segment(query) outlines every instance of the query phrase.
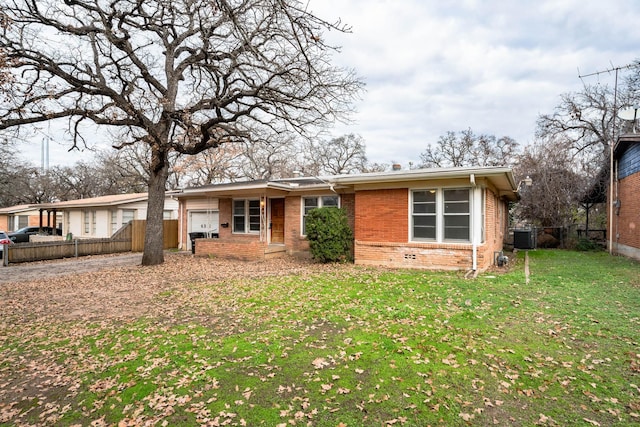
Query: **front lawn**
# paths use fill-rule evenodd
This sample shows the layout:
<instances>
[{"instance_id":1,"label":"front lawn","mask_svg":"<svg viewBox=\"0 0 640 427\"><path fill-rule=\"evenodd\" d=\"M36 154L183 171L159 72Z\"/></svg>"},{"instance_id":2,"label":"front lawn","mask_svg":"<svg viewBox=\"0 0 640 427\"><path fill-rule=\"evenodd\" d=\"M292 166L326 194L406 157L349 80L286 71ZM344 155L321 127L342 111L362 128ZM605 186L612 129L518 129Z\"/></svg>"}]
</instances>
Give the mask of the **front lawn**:
<instances>
[{"instance_id":1,"label":"front lawn","mask_svg":"<svg viewBox=\"0 0 640 427\"><path fill-rule=\"evenodd\" d=\"M172 306L170 311L145 311L123 318L93 316L89 319L47 316L46 294L36 307L5 292L0 295L6 308L0 321L0 424L7 425L307 426L548 425L637 425L640 421L640 264L608 254L529 250L530 280L525 282L523 253L507 270L486 273L469 280L460 273L391 270L337 266L322 270L301 270L285 275L225 279L184 280L153 295L151 304ZM130 275L133 289L142 275ZM109 288L108 274L101 286Z\"/></svg>"}]
</instances>

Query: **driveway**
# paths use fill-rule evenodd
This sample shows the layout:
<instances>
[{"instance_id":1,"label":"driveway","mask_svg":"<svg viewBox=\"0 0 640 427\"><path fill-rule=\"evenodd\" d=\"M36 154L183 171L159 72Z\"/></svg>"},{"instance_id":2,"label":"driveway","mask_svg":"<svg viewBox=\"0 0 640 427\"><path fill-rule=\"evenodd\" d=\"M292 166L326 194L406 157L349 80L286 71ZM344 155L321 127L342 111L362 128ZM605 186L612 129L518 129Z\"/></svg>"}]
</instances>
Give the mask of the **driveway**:
<instances>
[{"instance_id":1,"label":"driveway","mask_svg":"<svg viewBox=\"0 0 640 427\"><path fill-rule=\"evenodd\" d=\"M76 258L71 258L56 260L10 264L5 268L0 260L0 284L7 283L32 281L74 274L99 271L121 266L126 266L141 265L142 253L129 253L117 254L87 256Z\"/></svg>"},{"instance_id":2,"label":"driveway","mask_svg":"<svg viewBox=\"0 0 640 427\"><path fill-rule=\"evenodd\" d=\"M64 319L104 320L110 318L138 318L143 312L146 316L171 319L180 306L181 295L192 296L191 292L197 288L204 292L217 292L216 282L237 282L240 287L244 281L269 276L304 275L330 271L334 272L352 270L354 265L327 265L289 258L282 258L265 261L242 261L193 256L190 252L165 252L165 263L155 266L141 266L142 253L91 256L60 260L8 265L0 268L0 320L12 316L37 316L45 322L47 318Z\"/></svg>"}]
</instances>

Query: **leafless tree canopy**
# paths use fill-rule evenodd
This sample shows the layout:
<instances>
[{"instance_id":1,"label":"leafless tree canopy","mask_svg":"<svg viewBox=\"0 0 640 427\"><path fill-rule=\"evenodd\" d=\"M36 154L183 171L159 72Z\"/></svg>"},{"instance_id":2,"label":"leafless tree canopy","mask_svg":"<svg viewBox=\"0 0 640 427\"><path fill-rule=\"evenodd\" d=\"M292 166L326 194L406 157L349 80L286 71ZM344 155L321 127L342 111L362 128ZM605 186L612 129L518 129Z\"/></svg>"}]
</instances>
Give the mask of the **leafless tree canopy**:
<instances>
[{"instance_id":1,"label":"leafless tree canopy","mask_svg":"<svg viewBox=\"0 0 640 427\"><path fill-rule=\"evenodd\" d=\"M67 119L74 138L74 147L85 142L81 124L88 121L114 129L119 146L141 143L150 148L149 204L144 264L156 264L163 261L161 248L162 206L171 152L194 154L232 142L250 142L254 132L274 132L293 131L308 137L319 127L345 117L351 111L351 102L363 86L352 72L331 66L332 47L323 42L322 32L328 28L343 31L348 28L321 20L305 10L304 4L291 0L8 0L4 11L12 24L2 30L0 49L5 51L16 80L10 102L0 105L0 130L55 119Z\"/></svg>"},{"instance_id":2,"label":"leafless tree canopy","mask_svg":"<svg viewBox=\"0 0 640 427\"><path fill-rule=\"evenodd\" d=\"M522 198L517 207L517 217L526 219L538 226L560 227L568 225L574 222L579 200L586 190L587 182L576 167L576 163L572 162L571 148L566 145L563 140L553 141L548 140L533 144L525 148L524 152L519 156L516 168L516 174L519 180L529 176L532 180L532 186L521 185L520 189Z\"/></svg>"},{"instance_id":3,"label":"leafless tree canopy","mask_svg":"<svg viewBox=\"0 0 640 427\"><path fill-rule=\"evenodd\" d=\"M368 171L368 163L366 155L366 147L362 137L354 134L348 134L326 141L311 141L306 144L304 160L305 158L304 172L313 175L318 175L325 174L332 175L362 173Z\"/></svg>"},{"instance_id":4,"label":"leafless tree canopy","mask_svg":"<svg viewBox=\"0 0 640 427\"><path fill-rule=\"evenodd\" d=\"M422 162L420 167L454 167L477 166L506 166L512 164L517 153L518 145L516 141L506 136L499 139L492 135L476 135L469 129L458 133L450 131L445 135L440 137L437 143L429 146L420 156Z\"/></svg>"},{"instance_id":5,"label":"leafless tree canopy","mask_svg":"<svg viewBox=\"0 0 640 427\"><path fill-rule=\"evenodd\" d=\"M561 94L560 102L552 114L541 115L538 120L536 133L538 138L543 139L549 138L563 142L575 151L593 150L594 148L601 152L603 148L607 147L612 143L613 115L613 94L610 88L604 85L595 85L591 86L585 85L582 92Z\"/></svg>"}]
</instances>

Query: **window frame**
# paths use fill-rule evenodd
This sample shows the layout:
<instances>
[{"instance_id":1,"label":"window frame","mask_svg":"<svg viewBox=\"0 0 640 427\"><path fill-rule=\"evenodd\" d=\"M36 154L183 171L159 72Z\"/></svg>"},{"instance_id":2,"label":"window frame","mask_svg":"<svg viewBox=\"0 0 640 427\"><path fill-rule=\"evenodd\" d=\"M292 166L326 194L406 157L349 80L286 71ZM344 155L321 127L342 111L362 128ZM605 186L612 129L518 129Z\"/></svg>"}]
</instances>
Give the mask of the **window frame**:
<instances>
[{"instance_id":1,"label":"window frame","mask_svg":"<svg viewBox=\"0 0 640 427\"><path fill-rule=\"evenodd\" d=\"M434 242L438 240L438 228L439 224L438 219L438 189L434 188L430 188L428 189L416 189L411 191L411 231L410 229L411 237L411 241L425 241ZM434 237L416 237L416 217L421 218L434 218L435 222L433 226L434 230ZM434 195L434 201L418 202L424 205L433 203L434 211L432 212L415 212L416 202L415 197L416 193L429 193ZM422 225L419 227L423 228L426 226Z\"/></svg>"},{"instance_id":2,"label":"window frame","mask_svg":"<svg viewBox=\"0 0 640 427\"><path fill-rule=\"evenodd\" d=\"M442 239L445 242L472 242L472 221L471 216L472 208L471 193L470 189L454 188L442 188L443 218L442 230L443 234ZM454 192L458 193L465 190L467 195L466 200L456 199L451 199L447 200L446 196L447 192ZM466 238L447 238L447 232L453 232L465 228L466 228L467 236ZM458 224L447 224L449 219L457 219L459 218L467 218L466 227L463 227ZM465 203L467 208L464 212L453 209L451 211L447 211L447 206L448 204L454 207L464 206Z\"/></svg>"},{"instance_id":3,"label":"window frame","mask_svg":"<svg viewBox=\"0 0 640 427\"><path fill-rule=\"evenodd\" d=\"M474 214L473 203L473 188L452 186L453 187L436 187L414 188L410 189L409 208L409 221L410 225L409 234L409 241L418 243L422 242L429 243L473 243L473 218ZM466 217L468 235L466 239L452 238L446 238L447 232L447 218L457 218L461 218ZM415 212L416 207L415 194L422 192L432 192L435 191L435 212ZM416 237L416 218L423 218L425 217L435 217L435 237ZM451 211L447 212L447 203L452 204L452 207L464 205L465 201L459 200L451 200L447 201L446 194L449 191L465 191L467 195L466 203L468 207L467 212L459 212ZM448 226L453 229L456 226Z\"/></svg>"},{"instance_id":4,"label":"window frame","mask_svg":"<svg viewBox=\"0 0 640 427\"><path fill-rule=\"evenodd\" d=\"M84 210L83 213L83 234L85 235L89 235L91 227L90 218L90 211L88 210Z\"/></svg>"},{"instance_id":5,"label":"window frame","mask_svg":"<svg viewBox=\"0 0 640 427\"><path fill-rule=\"evenodd\" d=\"M261 223L262 207L260 198L244 198L240 199L232 199L232 234L260 234L261 230ZM236 218L242 218L242 228L241 230L237 227ZM242 204L242 213L236 213L237 203ZM257 229L251 227L257 226ZM257 208L257 214L255 211Z\"/></svg>"},{"instance_id":6,"label":"window frame","mask_svg":"<svg viewBox=\"0 0 640 427\"><path fill-rule=\"evenodd\" d=\"M317 195L301 196L301 224L300 228L301 232L301 236L306 236L306 218L309 212L314 209L325 207L332 207L341 208L341 198L339 194L326 194L322 195ZM310 199L316 199L316 205L307 210L306 200ZM325 199L329 199L329 198L337 200L337 204L333 205L325 206Z\"/></svg>"}]
</instances>

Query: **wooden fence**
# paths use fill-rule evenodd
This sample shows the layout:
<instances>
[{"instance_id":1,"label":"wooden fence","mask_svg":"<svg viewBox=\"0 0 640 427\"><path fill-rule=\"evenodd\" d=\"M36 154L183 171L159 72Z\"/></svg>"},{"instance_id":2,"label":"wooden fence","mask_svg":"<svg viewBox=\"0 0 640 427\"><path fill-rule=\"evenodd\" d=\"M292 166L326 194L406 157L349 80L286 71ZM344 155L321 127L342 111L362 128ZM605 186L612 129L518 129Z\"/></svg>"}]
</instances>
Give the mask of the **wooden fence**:
<instances>
[{"instance_id":1,"label":"wooden fence","mask_svg":"<svg viewBox=\"0 0 640 427\"><path fill-rule=\"evenodd\" d=\"M178 248L178 232L179 220L163 220L163 249ZM133 220L131 223L131 250L135 252L139 252L144 250L144 239L146 227L146 220Z\"/></svg>"},{"instance_id":2,"label":"wooden fence","mask_svg":"<svg viewBox=\"0 0 640 427\"><path fill-rule=\"evenodd\" d=\"M70 241L57 241L26 243L13 245L8 248L8 263L15 263L36 261L75 257L90 255L114 253L131 251L131 239L116 239L106 238L104 239L77 239Z\"/></svg>"},{"instance_id":3,"label":"wooden fence","mask_svg":"<svg viewBox=\"0 0 640 427\"><path fill-rule=\"evenodd\" d=\"M15 263L37 261L102 254L125 252L141 252L144 248L144 237L146 224L146 220L133 220L115 233L111 238L91 239L76 239L64 241L55 241L22 243L9 246L7 251L8 263ZM163 228L164 233L164 249L176 248L178 244L178 220L165 220ZM1 265L3 260L0 260Z\"/></svg>"}]
</instances>

